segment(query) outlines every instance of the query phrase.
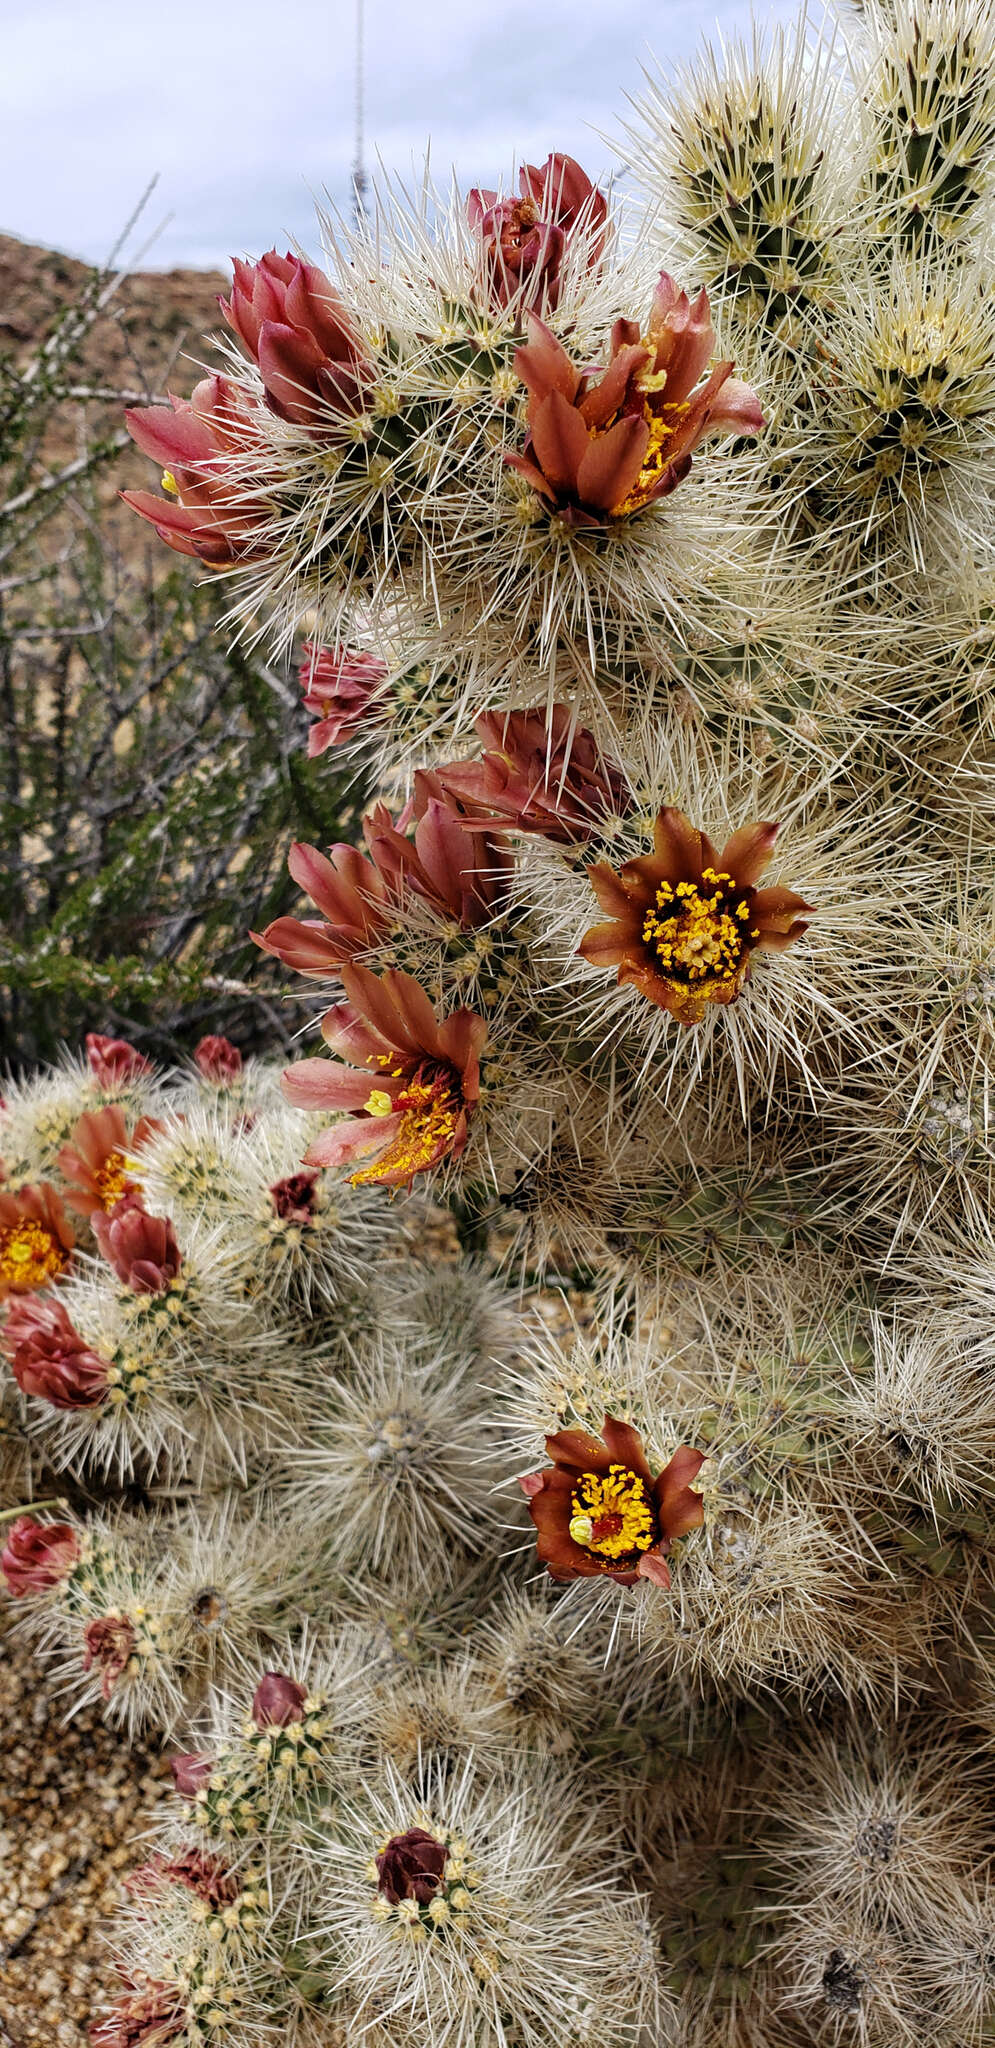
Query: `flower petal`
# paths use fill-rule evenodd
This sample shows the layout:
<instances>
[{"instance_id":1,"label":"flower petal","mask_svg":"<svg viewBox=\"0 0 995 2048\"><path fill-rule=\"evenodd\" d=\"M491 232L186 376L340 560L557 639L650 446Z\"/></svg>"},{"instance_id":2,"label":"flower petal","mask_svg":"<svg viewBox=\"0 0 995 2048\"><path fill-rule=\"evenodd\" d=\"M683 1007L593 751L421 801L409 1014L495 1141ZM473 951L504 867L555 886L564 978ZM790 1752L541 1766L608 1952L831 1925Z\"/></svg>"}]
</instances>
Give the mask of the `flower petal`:
<instances>
[{"instance_id":1,"label":"flower petal","mask_svg":"<svg viewBox=\"0 0 995 2048\"><path fill-rule=\"evenodd\" d=\"M595 439L589 446L579 467L577 482L582 503L598 510L610 511L621 504L633 488L639 476L649 442L650 431L645 419L626 416Z\"/></svg>"}]
</instances>

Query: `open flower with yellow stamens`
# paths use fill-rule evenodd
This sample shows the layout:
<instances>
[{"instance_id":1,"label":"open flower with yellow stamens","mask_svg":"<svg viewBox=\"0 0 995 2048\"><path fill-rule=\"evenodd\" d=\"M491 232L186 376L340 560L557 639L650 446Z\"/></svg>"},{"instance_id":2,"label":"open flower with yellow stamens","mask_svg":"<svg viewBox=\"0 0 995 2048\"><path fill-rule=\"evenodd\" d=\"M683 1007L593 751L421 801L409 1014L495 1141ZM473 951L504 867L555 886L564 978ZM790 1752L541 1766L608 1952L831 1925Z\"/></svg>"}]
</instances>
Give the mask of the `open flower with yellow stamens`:
<instances>
[{"instance_id":1,"label":"open flower with yellow stamens","mask_svg":"<svg viewBox=\"0 0 995 2048\"><path fill-rule=\"evenodd\" d=\"M110 1212L123 1197L137 1190L138 1183L129 1170L129 1153L164 1127L158 1120L141 1116L130 1135L121 1105L112 1104L95 1111L86 1111L75 1126L70 1143L62 1147L57 1158L58 1169L68 1184L67 1199L69 1207L87 1218L98 1212Z\"/></svg>"},{"instance_id":2,"label":"open flower with yellow stamens","mask_svg":"<svg viewBox=\"0 0 995 2048\"><path fill-rule=\"evenodd\" d=\"M654 1005L668 1011L687 1027L701 1022L707 1004L729 1004L739 995L749 975L753 949L787 950L808 928L796 913L814 911L801 896L785 887L758 889L755 884L771 857L778 826L768 822L740 828L718 853L706 834L693 827L683 813L668 805L657 814L653 852L627 862L617 872L603 861L588 869L591 884L610 921L592 927L577 950L591 965L617 968L619 985L632 984Z\"/></svg>"},{"instance_id":3,"label":"open flower with yellow stamens","mask_svg":"<svg viewBox=\"0 0 995 2048\"><path fill-rule=\"evenodd\" d=\"M414 1176L463 1153L480 1090L479 1061L488 1030L484 1019L469 1009L460 1009L440 1023L427 995L413 977L392 969L380 977L356 964L342 967L341 976L349 1000L332 1008L323 1019L322 1036L345 1063L332 1063L320 1058L301 1061L284 1073L283 1090L290 1103L307 1109L353 1111L354 1115L321 1135L306 1154L307 1163L324 1167L365 1159L350 1177L353 1185L411 1186Z\"/></svg>"},{"instance_id":4,"label":"open flower with yellow stamens","mask_svg":"<svg viewBox=\"0 0 995 2048\"><path fill-rule=\"evenodd\" d=\"M48 1181L24 1186L18 1193L0 1192L0 1301L12 1294L28 1292L45 1287L68 1270L75 1241L75 1235L57 1191Z\"/></svg>"},{"instance_id":5,"label":"open flower with yellow stamens","mask_svg":"<svg viewBox=\"0 0 995 2048\"><path fill-rule=\"evenodd\" d=\"M703 1525L703 1499L691 1488L705 1459L703 1453L682 1445L654 1480L637 1430L618 1419L606 1415L600 1439L582 1430L566 1430L545 1439L553 1468L527 1475L520 1480L538 1536L538 1556L556 1580L609 1576L618 1583L632 1585L642 1576L667 1589L671 1582L666 1556L673 1539Z\"/></svg>"},{"instance_id":6,"label":"open flower with yellow stamens","mask_svg":"<svg viewBox=\"0 0 995 2048\"><path fill-rule=\"evenodd\" d=\"M529 435L525 452L504 458L569 525L590 526L638 512L675 489L689 473L693 453L707 433L756 435L765 423L755 391L732 375L733 361L719 362L699 385L716 343L706 291L692 303L665 272L655 292L647 334L633 321L617 319L612 330L612 358L602 374L578 368L549 328L536 316L528 317L529 341L515 352L515 365L530 393L528 412Z\"/></svg>"}]
</instances>

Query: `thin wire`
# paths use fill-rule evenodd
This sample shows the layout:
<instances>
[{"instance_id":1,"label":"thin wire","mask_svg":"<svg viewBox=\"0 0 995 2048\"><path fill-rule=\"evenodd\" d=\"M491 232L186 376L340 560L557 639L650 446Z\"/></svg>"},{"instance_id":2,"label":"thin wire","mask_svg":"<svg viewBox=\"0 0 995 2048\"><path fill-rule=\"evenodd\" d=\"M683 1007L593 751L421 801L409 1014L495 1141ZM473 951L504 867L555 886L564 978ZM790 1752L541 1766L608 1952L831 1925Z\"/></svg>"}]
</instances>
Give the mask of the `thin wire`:
<instances>
[{"instance_id":1,"label":"thin wire","mask_svg":"<svg viewBox=\"0 0 995 2048\"><path fill-rule=\"evenodd\" d=\"M364 160L364 0L356 0L355 122L355 153L352 179L354 215L357 226L361 225L365 217L367 181Z\"/></svg>"}]
</instances>

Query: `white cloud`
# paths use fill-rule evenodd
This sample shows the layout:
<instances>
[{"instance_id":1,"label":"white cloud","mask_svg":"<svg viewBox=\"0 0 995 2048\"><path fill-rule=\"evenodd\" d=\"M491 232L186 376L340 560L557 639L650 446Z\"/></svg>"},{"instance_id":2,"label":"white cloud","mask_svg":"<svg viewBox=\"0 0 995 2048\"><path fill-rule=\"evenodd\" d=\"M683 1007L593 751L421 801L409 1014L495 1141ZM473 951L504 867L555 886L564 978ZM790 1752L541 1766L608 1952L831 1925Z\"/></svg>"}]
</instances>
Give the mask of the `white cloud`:
<instances>
[{"instance_id":1,"label":"white cloud","mask_svg":"<svg viewBox=\"0 0 995 2048\"><path fill-rule=\"evenodd\" d=\"M105 256L131 206L154 172L161 174L148 223L173 215L146 261L154 266L222 264L230 252L253 252L288 238L314 246L312 192L347 205L353 141L354 0L170 0L135 6L133 0L90 0L87 8L34 0L16 21L4 20L4 63L0 77L0 180L7 230L94 259ZM542 160L552 147L568 148L592 171L608 166L612 152L591 130L615 130L651 44L659 57L686 59L709 24L691 0L612 0L610 7L587 0L507 0L489 12L448 0L366 0L367 147L404 175L431 139L435 172L444 182L453 163L464 182L495 183L516 156ZM743 0L724 0L718 11L723 30L748 25Z\"/></svg>"}]
</instances>

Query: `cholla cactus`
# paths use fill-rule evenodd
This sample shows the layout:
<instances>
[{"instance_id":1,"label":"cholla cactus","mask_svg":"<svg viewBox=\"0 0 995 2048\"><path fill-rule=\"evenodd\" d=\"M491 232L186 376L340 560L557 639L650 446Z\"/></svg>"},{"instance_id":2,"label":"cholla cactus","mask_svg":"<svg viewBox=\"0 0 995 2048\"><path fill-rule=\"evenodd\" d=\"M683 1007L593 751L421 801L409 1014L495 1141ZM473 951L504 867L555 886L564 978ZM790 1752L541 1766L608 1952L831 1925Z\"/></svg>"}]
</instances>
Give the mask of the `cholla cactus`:
<instances>
[{"instance_id":1,"label":"cholla cactus","mask_svg":"<svg viewBox=\"0 0 995 2048\"><path fill-rule=\"evenodd\" d=\"M655 80L631 113L625 205L556 151L507 192L386 197L357 231L326 221L324 269L276 252L234 268L227 373L131 423L164 483L132 500L168 543L226 580L234 616L296 648L315 766L350 763L377 787L355 843L295 845L289 869L305 900L255 935L317 1014L284 1078L211 1037L184 1075L152 1075L118 1044L11 1087L1 1118L0 1259L10 1504L3 1568L17 1607L73 1697L102 1695L116 1720L170 1728L178 1796L121 1929L124 1988L95 2041L334 2048L580 2048L981 2047L995 2029L990 1858L993 1596L993 673L992 15L983 0L875 0L828 38L810 23L704 57L675 89Z\"/></svg>"}]
</instances>

